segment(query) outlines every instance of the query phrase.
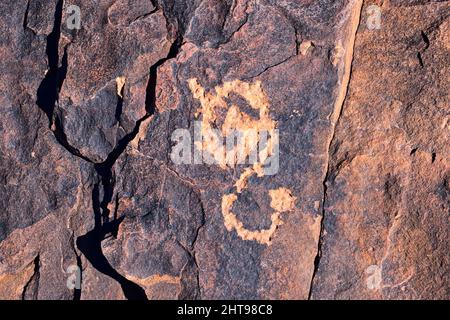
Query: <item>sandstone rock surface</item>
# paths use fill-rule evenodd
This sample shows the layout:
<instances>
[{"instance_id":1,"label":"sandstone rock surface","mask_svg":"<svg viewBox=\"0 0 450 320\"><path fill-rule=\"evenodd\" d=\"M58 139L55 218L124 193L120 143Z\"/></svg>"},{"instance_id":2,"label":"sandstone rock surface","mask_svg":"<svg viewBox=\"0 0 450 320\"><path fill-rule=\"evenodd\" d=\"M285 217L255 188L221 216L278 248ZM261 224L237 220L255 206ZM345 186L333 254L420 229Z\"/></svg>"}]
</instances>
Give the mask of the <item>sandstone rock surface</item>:
<instances>
[{"instance_id":1,"label":"sandstone rock surface","mask_svg":"<svg viewBox=\"0 0 450 320\"><path fill-rule=\"evenodd\" d=\"M404 0L281 0L19 0L0 3L0 58L0 299L429 299L450 298L449 220L450 40L450 1ZM233 150L214 138L197 141L196 136L215 130L224 134L253 129L271 132L265 141L261 135L245 137L259 142L255 163L237 163L236 157L226 158ZM174 149L188 136L189 151L180 162L174 160ZM253 150L246 144L242 155L249 161ZM79 16L79 28L73 26Z\"/></svg>"}]
</instances>

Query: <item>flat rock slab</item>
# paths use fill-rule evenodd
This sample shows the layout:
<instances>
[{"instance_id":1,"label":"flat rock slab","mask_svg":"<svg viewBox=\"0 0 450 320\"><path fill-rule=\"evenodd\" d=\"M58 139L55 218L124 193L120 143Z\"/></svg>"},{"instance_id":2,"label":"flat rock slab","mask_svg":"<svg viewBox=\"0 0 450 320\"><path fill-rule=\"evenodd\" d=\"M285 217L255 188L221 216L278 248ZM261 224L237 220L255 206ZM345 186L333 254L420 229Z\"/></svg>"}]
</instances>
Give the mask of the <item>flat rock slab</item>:
<instances>
[{"instance_id":1,"label":"flat rock slab","mask_svg":"<svg viewBox=\"0 0 450 320\"><path fill-rule=\"evenodd\" d=\"M0 299L449 299L449 101L449 1L394 1L194 0L147 1L141 0L61 1L22 0L0 5L0 21L6 31L0 35L0 181ZM238 132L246 134L243 148L223 138Z\"/></svg>"},{"instance_id":2,"label":"flat rock slab","mask_svg":"<svg viewBox=\"0 0 450 320\"><path fill-rule=\"evenodd\" d=\"M392 2L382 7L382 24L380 30L371 30L361 23L356 37L354 61L349 90L331 148L331 160L327 183L322 256L313 288L313 298L342 299L356 298L367 299L446 299L449 295L449 261L447 253L449 244L449 131L448 123L449 111L449 45L448 38L450 9L448 4L422 1L423 5L404 6L404 1Z\"/></svg>"}]
</instances>

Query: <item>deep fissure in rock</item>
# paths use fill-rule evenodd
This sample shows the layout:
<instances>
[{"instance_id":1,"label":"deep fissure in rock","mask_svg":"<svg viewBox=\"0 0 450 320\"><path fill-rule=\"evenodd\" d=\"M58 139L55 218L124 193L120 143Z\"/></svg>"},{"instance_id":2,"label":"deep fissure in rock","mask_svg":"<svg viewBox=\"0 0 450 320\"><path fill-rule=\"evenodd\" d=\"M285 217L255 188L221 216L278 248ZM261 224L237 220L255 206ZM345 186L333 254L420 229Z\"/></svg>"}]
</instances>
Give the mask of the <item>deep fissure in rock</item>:
<instances>
[{"instance_id":1,"label":"deep fissure in rock","mask_svg":"<svg viewBox=\"0 0 450 320\"><path fill-rule=\"evenodd\" d=\"M93 230L82 236L77 239L77 246L95 268L99 271L115 280L120 284L127 299L134 300L143 300L147 299L144 289L119 274L109 263L102 251L101 243L106 237L111 236L116 237L120 223L124 220L124 216L117 218L115 214L110 222L110 210L107 206L113 201L115 182L115 174L113 167L120 155L124 152L131 141L135 138L139 131L141 124L156 112L156 91L158 67L165 63L168 60L174 58L178 55L182 42L182 37L179 35L172 45L167 56L156 63L150 68L148 84L147 85L145 105L146 109L146 115L136 123L134 130L119 141L115 149L111 152L103 163L95 165L95 169L100 181L95 184L92 196L95 221L95 226ZM120 99L116 115L122 112L121 107L124 99ZM100 194L104 197L100 201Z\"/></svg>"},{"instance_id":2,"label":"deep fissure in rock","mask_svg":"<svg viewBox=\"0 0 450 320\"><path fill-rule=\"evenodd\" d=\"M361 20L361 14L363 5L363 1L361 0L354 4L354 10L349 18L350 28L349 33L349 37L345 54L343 58L344 68L341 85L342 95L336 98L335 110L331 116L333 127L327 150L326 150L328 157L326 165L325 176L323 182L322 214L317 251L314 261L313 273L311 279L308 295L308 300L311 300L314 283L319 267L323 252L322 250L325 225L326 211L326 205L328 194L328 189L327 182L333 181L334 177L331 177L332 173L332 169L330 165L331 159L336 151L331 149L335 140L336 131L340 118L342 114L344 105L348 97L351 79L354 56L354 48L356 40L356 36Z\"/></svg>"},{"instance_id":3,"label":"deep fissure in rock","mask_svg":"<svg viewBox=\"0 0 450 320\"><path fill-rule=\"evenodd\" d=\"M38 290L39 286L40 270L40 255L38 254L33 261L34 267L33 275L31 277L24 287L22 294L22 300L27 300L30 296L31 295L34 300L37 300ZM32 290L32 292L29 291Z\"/></svg>"}]
</instances>

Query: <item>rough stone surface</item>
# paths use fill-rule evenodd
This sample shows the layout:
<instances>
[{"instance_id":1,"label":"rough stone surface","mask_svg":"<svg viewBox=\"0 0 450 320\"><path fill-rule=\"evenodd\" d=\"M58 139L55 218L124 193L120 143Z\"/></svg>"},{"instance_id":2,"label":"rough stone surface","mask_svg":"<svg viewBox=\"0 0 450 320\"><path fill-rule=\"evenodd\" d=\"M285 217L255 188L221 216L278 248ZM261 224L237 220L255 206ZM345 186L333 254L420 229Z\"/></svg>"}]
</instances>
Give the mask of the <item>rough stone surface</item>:
<instances>
[{"instance_id":1,"label":"rough stone surface","mask_svg":"<svg viewBox=\"0 0 450 320\"><path fill-rule=\"evenodd\" d=\"M449 1L345 0L158 0L18 0L1 3L0 74L0 299L446 299L450 298L449 222L450 38ZM256 164L238 164L226 158L222 144L213 139L199 144L189 140L193 162L202 150L204 163L174 163L174 132L181 130L195 140L197 123L225 134L242 129L279 130L278 140L271 134L265 144L259 135L260 153ZM74 5L81 9L81 29L70 28ZM279 169L271 173L265 159L271 159L279 148ZM371 27L379 12L379 28Z\"/></svg>"},{"instance_id":2,"label":"rough stone surface","mask_svg":"<svg viewBox=\"0 0 450 320\"><path fill-rule=\"evenodd\" d=\"M448 299L449 295L449 195L448 191L449 173L449 65L449 4L444 2L404 7L398 2L383 6L383 27L375 33L360 26L356 38L352 75L347 96L330 150L330 165L326 182L327 189L323 235L322 256L313 288L312 298L417 299Z\"/></svg>"}]
</instances>

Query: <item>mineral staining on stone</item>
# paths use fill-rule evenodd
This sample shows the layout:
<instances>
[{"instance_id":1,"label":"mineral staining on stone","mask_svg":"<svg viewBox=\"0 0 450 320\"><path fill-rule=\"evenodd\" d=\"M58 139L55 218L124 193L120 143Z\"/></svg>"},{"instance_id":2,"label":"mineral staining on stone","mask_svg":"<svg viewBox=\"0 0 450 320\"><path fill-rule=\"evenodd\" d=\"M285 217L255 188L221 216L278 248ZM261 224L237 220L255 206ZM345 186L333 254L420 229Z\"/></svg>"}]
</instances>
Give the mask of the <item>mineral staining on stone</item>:
<instances>
[{"instance_id":1,"label":"mineral staining on stone","mask_svg":"<svg viewBox=\"0 0 450 320\"><path fill-rule=\"evenodd\" d=\"M116 78L117 94L120 98L123 98L123 92L126 81L126 78L122 76Z\"/></svg>"}]
</instances>

